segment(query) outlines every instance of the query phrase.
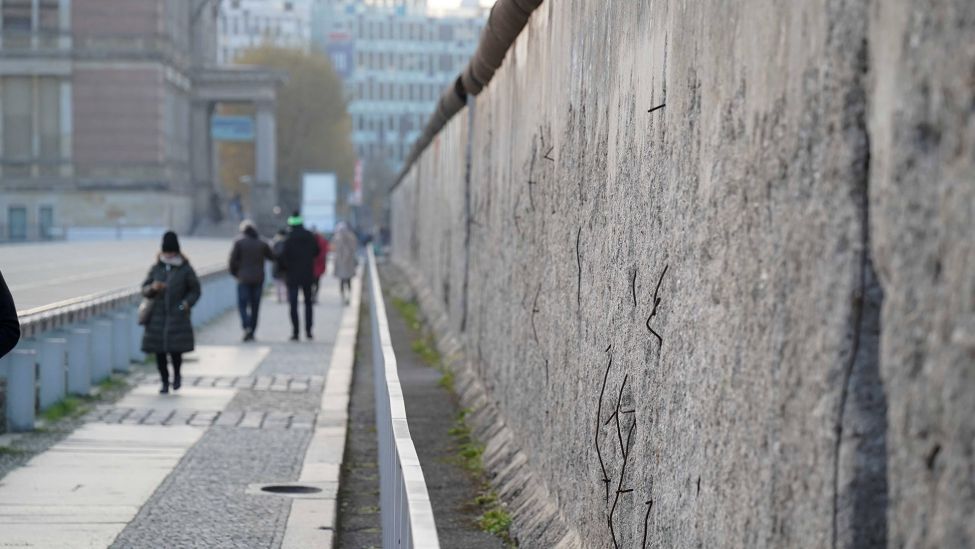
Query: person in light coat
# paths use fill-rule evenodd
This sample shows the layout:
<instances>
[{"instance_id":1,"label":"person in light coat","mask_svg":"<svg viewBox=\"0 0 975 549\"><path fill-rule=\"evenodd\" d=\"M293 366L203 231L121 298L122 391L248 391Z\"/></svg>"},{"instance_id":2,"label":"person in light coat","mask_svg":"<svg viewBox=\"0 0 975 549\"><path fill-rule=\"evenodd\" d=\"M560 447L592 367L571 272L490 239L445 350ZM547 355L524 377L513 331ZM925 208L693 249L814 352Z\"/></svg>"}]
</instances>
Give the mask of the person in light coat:
<instances>
[{"instance_id":1,"label":"person in light coat","mask_svg":"<svg viewBox=\"0 0 975 549\"><path fill-rule=\"evenodd\" d=\"M343 301L347 306L349 303L349 295L351 291L351 279L355 276L358 263L357 256L358 240L354 232L343 222L336 224L336 229L331 242L333 252L334 274L340 281L340 289Z\"/></svg>"}]
</instances>

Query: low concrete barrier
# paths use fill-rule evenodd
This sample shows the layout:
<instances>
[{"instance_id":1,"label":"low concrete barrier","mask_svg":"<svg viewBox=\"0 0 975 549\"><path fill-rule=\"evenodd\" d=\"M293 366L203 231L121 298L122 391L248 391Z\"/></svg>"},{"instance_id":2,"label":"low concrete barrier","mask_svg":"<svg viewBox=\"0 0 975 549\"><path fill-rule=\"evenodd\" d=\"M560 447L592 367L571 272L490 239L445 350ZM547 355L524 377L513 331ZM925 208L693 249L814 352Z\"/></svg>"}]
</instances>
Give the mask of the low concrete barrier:
<instances>
[{"instance_id":1,"label":"low concrete barrier","mask_svg":"<svg viewBox=\"0 0 975 549\"><path fill-rule=\"evenodd\" d=\"M438 549L439 543L431 503L418 457L409 430L403 394L398 378L396 358L394 354L374 255L371 247L368 251L368 264L373 353L374 381L380 477L380 500L383 547Z\"/></svg>"},{"instance_id":2,"label":"low concrete barrier","mask_svg":"<svg viewBox=\"0 0 975 549\"><path fill-rule=\"evenodd\" d=\"M141 350L142 328L137 321L137 309L142 297L139 287L129 289L109 292L81 297L21 312L22 339L14 351L0 360L0 378L6 378L5 392L0 401L4 402L5 420L0 426L0 431L28 431L33 429L37 412L45 410L68 395L88 395L92 386L109 377L113 371L128 372L132 362L142 362L145 357ZM202 289L201 298L192 310L194 328L206 324L236 305L236 282L224 268L198 273Z\"/></svg>"}]
</instances>

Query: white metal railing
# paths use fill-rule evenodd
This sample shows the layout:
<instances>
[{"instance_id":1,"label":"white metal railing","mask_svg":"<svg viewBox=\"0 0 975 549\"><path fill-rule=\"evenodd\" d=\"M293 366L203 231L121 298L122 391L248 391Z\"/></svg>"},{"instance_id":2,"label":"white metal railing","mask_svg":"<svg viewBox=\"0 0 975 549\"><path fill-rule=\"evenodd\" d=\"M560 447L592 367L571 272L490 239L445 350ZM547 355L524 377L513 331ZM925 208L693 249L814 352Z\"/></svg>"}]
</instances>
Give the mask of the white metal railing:
<instances>
[{"instance_id":1,"label":"white metal railing","mask_svg":"<svg viewBox=\"0 0 975 549\"><path fill-rule=\"evenodd\" d=\"M418 457L409 430L403 394L398 377L397 364L389 332L387 317L373 251L370 246L367 250L376 418L379 455L380 485L380 505L384 548L407 548L440 549L431 503Z\"/></svg>"},{"instance_id":2,"label":"white metal railing","mask_svg":"<svg viewBox=\"0 0 975 549\"><path fill-rule=\"evenodd\" d=\"M0 431L28 431L33 429L37 411L42 411L71 394L88 395L94 385L109 377L113 371L127 372L132 362L141 362L144 358L141 348L142 327L137 324L137 308L141 298L141 291L136 280L132 288L89 295L19 312L22 336L16 348L0 360L0 378L6 378L4 397L5 425L0 424ZM236 284L225 267L200 272L201 297L191 312L194 326L202 325L234 306L236 302Z\"/></svg>"}]
</instances>

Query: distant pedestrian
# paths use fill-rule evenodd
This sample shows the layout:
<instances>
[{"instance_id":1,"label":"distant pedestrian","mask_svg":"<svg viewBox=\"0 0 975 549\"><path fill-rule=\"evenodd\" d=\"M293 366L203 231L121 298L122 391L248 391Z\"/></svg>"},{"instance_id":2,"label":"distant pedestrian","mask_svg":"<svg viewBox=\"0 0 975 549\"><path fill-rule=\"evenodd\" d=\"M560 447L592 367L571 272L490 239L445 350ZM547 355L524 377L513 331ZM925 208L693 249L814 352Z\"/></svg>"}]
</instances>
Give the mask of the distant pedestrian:
<instances>
[{"instance_id":1,"label":"distant pedestrian","mask_svg":"<svg viewBox=\"0 0 975 549\"><path fill-rule=\"evenodd\" d=\"M355 275L357 267L357 258L358 240L354 232L343 222L336 224L336 230L332 238L333 258L333 268L334 274L340 281L340 291L344 304L348 305L351 292L351 280Z\"/></svg>"},{"instance_id":2,"label":"distant pedestrian","mask_svg":"<svg viewBox=\"0 0 975 549\"><path fill-rule=\"evenodd\" d=\"M194 350L194 337L190 310L200 297L201 289L196 273L180 250L177 234L169 230L163 237L161 250L142 285L142 296L152 299L141 347L144 352L154 354L162 383L160 393L169 393L169 375L167 365L167 354L171 360L173 368L173 390L178 390L181 385L182 354Z\"/></svg>"},{"instance_id":3,"label":"distant pedestrian","mask_svg":"<svg viewBox=\"0 0 975 549\"><path fill-rule=\"evenodd\" d=\"M243 204L241 194L238 192L233 195L229 202L228 208L233 220L238 221L243 220Z\"/></svg>"},{"instance_id":4,"label":"distant pedestrian","mask_svg":"<svg viewBox=\"0 0 975 549\"><path fill-rule=\"evenodd\" d=\"M243 333L243 341L253 341L258 320L259 308L265 280L265 261L275 261L270 245L261 239L253 223L249 220L245 220L240 225L241 235L235 240L229 259L229 271L238 281L238 305Z\"/></svg>"},{"instance_id":5,"label":"distant pedestrian","mask_svg":"<svg viewBox=\"0 0 975 549\"><path fill-rule=\"evenodd\" d=\"M279 229L273 238L271 244L273 253L275 260L272 269L272 274L278 303L284 303L287 299L287 290L285 272L281 258L284 251L284 242L287 236L287 231L283 229Z\"/></svg>"},{"instance_id":6,"label":"distant pedestrian","mask_svg":"<svg viewBox=\"0 0 975 549\"><path fill-rule=\"evenodd\" d=\"M305 307L305 331L307 339L312 339L313 312L312 289L315 280L314 273L314 261L319 252L319 246L314 235L303 227L303 219L297 211L287 220L290 230L283 246L283 252L280 258L285 269L292 326L292 341L298 341L299 332L298 297L299 288L303 295Z\"/></svg>"},{"instance_id":7,"label":"distant pedestrian","mask_svg":"<svg viewBox=\"0 0 975 549\"><path fill-rule=\"evenodd\" d=\"M18 344L20 337L20 327L15 304L11 294L1 273L0 274L0 359L11 351Z\"/></svg>"},{"instance_id":8,"label":"distant pedestrian","mask_svg":"<svg viewBox=\"0 0 975 549\"><path fill-rule=\"evenodd\" d=\"M314 234L319 247L318 255L315 257L314 270L315 281L313 287L313 301L317 303L318 295L322 277L326 271L327 257L329 249L329 242L320 231L315 230Z\"/></svg>"}]
</instances>

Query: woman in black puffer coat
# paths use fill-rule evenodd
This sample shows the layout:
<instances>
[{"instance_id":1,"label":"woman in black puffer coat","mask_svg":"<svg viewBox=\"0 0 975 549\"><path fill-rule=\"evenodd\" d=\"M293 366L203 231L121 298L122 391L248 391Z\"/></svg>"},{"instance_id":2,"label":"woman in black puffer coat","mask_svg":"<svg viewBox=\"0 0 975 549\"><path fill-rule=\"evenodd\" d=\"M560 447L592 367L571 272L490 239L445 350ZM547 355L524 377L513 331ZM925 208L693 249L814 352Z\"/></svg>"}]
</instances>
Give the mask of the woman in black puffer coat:
<instances>
[{"instance_id":1,"label":"woman in black puffer coat","mask_svg":"<svg viewBox=\"0 0 975 549\"><path fill-rule=\"evenodd\" d=\"M200 284L196 274L186 258L181 254L176 234L169 230L163 237L162 250L142 285L142 294L146 297L153 299L152 309L146 322L141 350L155 355L162 383L161 393L169 393L169 377L167 363L167 353L173 365L173 389L178 390L181 385L181 374L182 354L194 350L194 337L190 310L200 297L201 291Z\"/></svg>"}]
</instances>

